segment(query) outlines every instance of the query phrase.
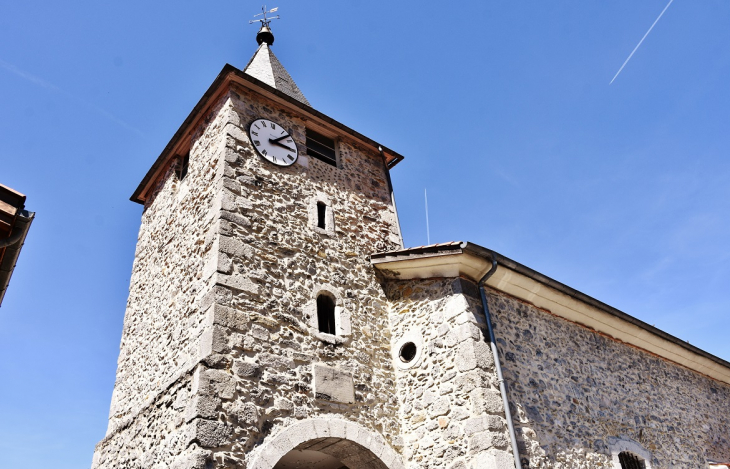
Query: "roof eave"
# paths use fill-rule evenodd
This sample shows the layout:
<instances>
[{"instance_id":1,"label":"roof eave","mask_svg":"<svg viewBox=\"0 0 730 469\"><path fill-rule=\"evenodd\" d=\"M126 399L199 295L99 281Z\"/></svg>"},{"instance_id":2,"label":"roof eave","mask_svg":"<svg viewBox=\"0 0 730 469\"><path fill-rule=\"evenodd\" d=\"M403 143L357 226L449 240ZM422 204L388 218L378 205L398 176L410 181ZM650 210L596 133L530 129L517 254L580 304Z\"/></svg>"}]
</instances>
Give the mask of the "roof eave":
<instances>
[{"instance_id":1,"label":"roof eave","mask_svg":"<svg viewBox=\"0 0 730 469\"><path fill-rule=\"evenodd\" d=\"M487 282L488 286L535 305L556 315L577 323L721 381L730 384L730 363L657 328L504 256L475 244L464 242L455 247L453 242L437 247L425 247L371 255L371 263L385 277L391 279L406 279L448 277L465 277L478 282L489 269L494 257L498 265L497 270Z\"/></svg>"}]
</instances>

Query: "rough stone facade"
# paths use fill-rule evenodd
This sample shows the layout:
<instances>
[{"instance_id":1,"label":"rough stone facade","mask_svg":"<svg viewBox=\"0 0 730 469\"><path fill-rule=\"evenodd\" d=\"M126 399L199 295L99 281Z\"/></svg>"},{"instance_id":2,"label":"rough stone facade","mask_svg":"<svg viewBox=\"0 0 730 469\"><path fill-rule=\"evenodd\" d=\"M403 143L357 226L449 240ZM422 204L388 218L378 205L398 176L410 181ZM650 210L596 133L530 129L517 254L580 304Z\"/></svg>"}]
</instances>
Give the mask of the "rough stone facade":
<instances>
[{"instance_id":1,"label":"rough stone facade","mask_svg":"<svg viewBox=\"0 0 730 469\"><path fill-rule=\"evenodd\" d=\"M216 109L212 114L215 119L201 131L192 147L188 175L181 183L176 174L177 162L169 167L157 185L155 192L145 207L137 243L118 362L117 374L111 407L108 433L153 401L172 384L191 371L199 360L200 338L205 328L203 311L206 304L213 302L210 280L202 277L205 259L211 255L212 239L216 239L216 181L220 180L223 170L221 163L224 147L220 143L220 134L227 120L227 113Z\"/></svg>"},{"instance_id":2,"label":"rough stone facade","mask_svg":"<svg viewBox=\"0 0 730 469\"><path fill-rule=\"evenodd\" d=\"M179 182L174 164L167 170L145 207L136 254L107 436L97 447L93 467L204 467L244 467L268 436L280 434L298 421L319 417L346 420L376 435L394 452L401 447L395 377L391 361L387 301L367 258L371 252L400 248L401 243L382 156L347 138L338 138L338 168L306 156L304 120L249 90L230 89L191 139L188 176ZM246 132L249 121L263 117L279 123L292 134L300 150L299 161L288 168L274 167L255 154ZM322 291L336 299L338 335L318 333L312 305ZM340 393L314 393L314 367L334 369L351 388ZM312 202L327 201L330 226L319 230L311 215ZM163 437L167 444L155 445Z\"/></svg>"},{"instance_id":3,"label":"rough stone facade","mask_svg":"<svg viewBox=\"0 0 730 469\"><path fill-rule=\"evenodd\" d=\"M695 469L707 467L707 459L727 460L730 450L730 411L730 386L568 321L497 291L492 291L488 297L518 438L524 468L561 468L565 469L616 468L613 458L626 441L648 453L651 468Z\"/></svg>"},{"instance_id":4,"label":"rough stone facade","mask_svg":"<svg viewBox=\"0 0 730 469\"><path fill-rule=\"evenodd\" d=\"M476 286L468 280L458 279L446 279L395 281L386 283L386 291L391 302L390 321L399 397L404 443L404 460L409 467L466 469L505 468L514 467L505 420L505 415L494 367L494 360L486 338L485 320ZM399 345L405 340L415 344L421 353L410 362L399 365Z\"/></svg>"}]
</instances>

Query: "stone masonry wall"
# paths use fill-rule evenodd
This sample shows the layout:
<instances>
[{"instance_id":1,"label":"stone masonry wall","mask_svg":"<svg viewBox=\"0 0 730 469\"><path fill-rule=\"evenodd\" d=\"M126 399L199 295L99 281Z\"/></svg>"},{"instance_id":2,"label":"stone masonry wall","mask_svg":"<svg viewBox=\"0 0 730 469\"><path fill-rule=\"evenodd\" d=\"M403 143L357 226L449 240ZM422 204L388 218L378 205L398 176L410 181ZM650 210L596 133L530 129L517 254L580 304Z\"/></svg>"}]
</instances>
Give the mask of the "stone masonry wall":
<instances>
[{"instance_id":1,"label":"stone masonry wall","mask_svg":"<svg viewBox=\"0 0 730 469\"><path fill-rule=\"evenodd\" d=\"M199 338L203 331L204 303L211 302L209 295L211 288L202 277L205 256L212 248L211 240L217 232L215 203L216 181L221 177L223 148L220 135L228 116L221 102L211 113L208 124L204 124L192 139L188 175L180 182L176 174L177 163L169 167L145 205L135 255L119 356L116 380L112 400L108 433L164 390L182 374L190 371L198 361Z\"/></svg>"},{"instance_id":2,"label":"stone masonry wall","mask_svg":"<svg viewBox=\"0 0 730 469\"><path fill-rule=\"evenodd\" d=\"M226 94L193 136L187 178L178 182L174 165L167 170L146 205L137 246L107 437L97 446L94 467L172 467L181 468L244 467L251 454L265 439L304 419L318 417L346 419L383 436L386 443L397 450L401 447L394 371L389 353L390 339L386 299L368 260L369 253L399 248L400 240L381 155L345 137L338 139L339 168L306 157L304 120L255 94L239 88ZM273 166L255 154L246 132L249 122L261 116L276 121L292 134L301 153L297 163L287 168ZM321 291L335 298L338 335L321 334L316 327L316 297ZM335 377L351 391L315 389L316 369ZM316 227L316 204L326 202L329 225L325 230Z\"/></svg>"},{"instance_id":3,"label":"stone masonry wall","mask_svg":"<svg viewBox=\"0 0 730 469\"><path fill-rule=\"evenodd\" d=\"M524 468L550 468L581 469L611 468L611 446L617 441L633 441L651 453L651 469L675 468L694 469L707 467L706 458L725 461L730 459L730 437L729 386L633 347L624 344L495 291L489 295L489 302L516 426Z\"/></svg>"},{"instance_id":4,"label":"stone masonry wall","mask_svg":"<svg viewBox=\"0 0 730 469\"><path fill-rule=\"evenodd\" d=\"M417 357L409 363L401 362L396 371L398 395L401 403L399 414L404 440L404 458L408 467L438 469L506 469L514 466L504 415L504 409L494 369L493 357L486 338L485 323L477 288L473 283L458 278L385 282L387 294L391 301L390 318L393 351L397 362L400 348L406 342L414 342L418 349Z\"/></svg>"},{"instance_id":5,"label":"stone masonry wall","mask_svg":"<svg viewBox=\"0 0 730 469\"><path fill-rule=\"evenodd\" d=\"M124 423L118 426L115 431L99 443L93 459L92 469L140 469L144 468L165 469L188 469L195 468L202 469L209 452L202 449L198 445L196 427L185 419L186 409L191 406L191 372L165 390L159 393L153 401Z\"/></svg>"},{"instance_id":6,"label":"stone masonry wall","mask_svg":"<svg viewBox=\"0 0 730 469\"><path fill-rule=\"evenodd\" d=\"M344 418L382 435L391 447L400 447L395 378L389 353L390 338L385 297L367 258L373 252L397 248L400 241L381 156L344 137L339 140L340 167L334 167L305 155L305 121L248 90L236 89L229 94L230 119L224 127L225 143L224 168L217 195L220 205L218 236L204 261L203 276L214 285L215 303L207 313L209 328L204 342L210 346L199 371L201 379L194 411L199 428L215 429L200 444L211 451L210 467L245 467L256 447L296 422L315 417ZM290 167L275 167L255 154L246 132L250 121L261 117L273 120L290 132L300 150L299 161ZM351 383L352 401L314 392L314 367L327 367ZM336 299L339 335L333 336L317 332L314 304L318 293L324 291ZM310 210L318 201L326 201L334 228L318 229Z\"/></svg>"}]
</instances>

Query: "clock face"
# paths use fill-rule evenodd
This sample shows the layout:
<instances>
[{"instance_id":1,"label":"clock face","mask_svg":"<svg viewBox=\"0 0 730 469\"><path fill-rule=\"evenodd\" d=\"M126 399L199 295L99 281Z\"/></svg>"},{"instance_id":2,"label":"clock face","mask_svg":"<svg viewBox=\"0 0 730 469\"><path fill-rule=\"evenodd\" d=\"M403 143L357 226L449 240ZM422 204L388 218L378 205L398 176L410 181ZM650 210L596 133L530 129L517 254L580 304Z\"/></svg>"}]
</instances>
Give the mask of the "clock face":
<instances>
[{"instance_id":1,"label":"clock face","mask_svg":"<svg viewBox=\"0 0 730 469\"><path fill-rule=\"evenodd\" d=\"M257 152L264 158L270 162L280 166L288 166L293 164L296 160L298 156L298 151L295 143L288 131L276 123L267 119L256 119L249 125L249 137Z\"/></svg>"}]
</instances>

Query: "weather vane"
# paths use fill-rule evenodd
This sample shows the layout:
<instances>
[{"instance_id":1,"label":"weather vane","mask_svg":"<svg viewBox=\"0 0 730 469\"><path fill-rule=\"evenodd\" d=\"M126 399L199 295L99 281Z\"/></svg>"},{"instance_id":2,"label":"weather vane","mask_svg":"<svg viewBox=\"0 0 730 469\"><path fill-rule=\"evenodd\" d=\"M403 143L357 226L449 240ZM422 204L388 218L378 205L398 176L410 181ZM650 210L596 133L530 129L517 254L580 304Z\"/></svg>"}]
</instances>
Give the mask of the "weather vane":
<instances>
[{"instance_id":1,"label":"weather vane","mask_svg":"<svg viewBox=\"0 0 730 469\"><path fill-rule=\"evenodd\" d=\"M272 17L267 18L267 14L276 12L278 11L278 7L273 8L267 12L265 4L262 8L262 13L254 15L254 18L258 16L262 16L263 14L263 19L250 20L249 23L250 24L257 22L261 22L263 26L268 27L272 19L280 19L279 15Z\"/></svg>"}]
</instances>

